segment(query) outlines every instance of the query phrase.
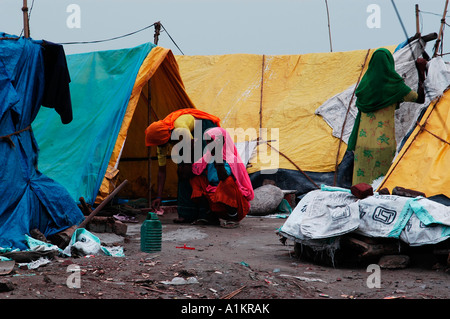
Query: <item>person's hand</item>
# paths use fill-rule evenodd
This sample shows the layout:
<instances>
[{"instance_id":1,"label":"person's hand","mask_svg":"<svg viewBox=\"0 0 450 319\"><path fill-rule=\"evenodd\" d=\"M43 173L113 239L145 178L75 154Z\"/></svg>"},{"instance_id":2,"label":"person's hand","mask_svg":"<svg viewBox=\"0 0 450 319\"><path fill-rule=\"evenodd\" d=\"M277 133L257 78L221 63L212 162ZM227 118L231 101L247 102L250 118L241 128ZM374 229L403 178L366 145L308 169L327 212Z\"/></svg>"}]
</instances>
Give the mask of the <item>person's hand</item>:
<instances>
[{"instance_id":1,"label":"person's hand","mask_svg":"<svg viewBox=\"0 0 450 319\"><path fill-rule=\"evenodd\" d=\"M424 85L422 81L419 81L418 90L418 97L416 101L416 103L423 104L425 101L425 92Z\"/></svg>"},{"instance_id":2,"label":"person's hand","mask_svg":"<svg viewBox=\"0 0 450 319\"><path fill-rule=\"evenodd\" d=\"M419 82L424 82L425 80L427 68L427 62L426 60L422 58L418 58L415 63L416 65L417 71L418 69Z\"/></svg>"},{"instance_id":3,"label":"person's hand","mask_svg":"<svg viewBox=\"0 0 450 319\"><path fill-rule=\"evenodd\" d=\"M215 163L215 169L216 167L218 177L220 181L222 181L226 180L227 177L228 179L228 175L226 171L225 167L223 163Z\"/></svg>"}]
</instances>

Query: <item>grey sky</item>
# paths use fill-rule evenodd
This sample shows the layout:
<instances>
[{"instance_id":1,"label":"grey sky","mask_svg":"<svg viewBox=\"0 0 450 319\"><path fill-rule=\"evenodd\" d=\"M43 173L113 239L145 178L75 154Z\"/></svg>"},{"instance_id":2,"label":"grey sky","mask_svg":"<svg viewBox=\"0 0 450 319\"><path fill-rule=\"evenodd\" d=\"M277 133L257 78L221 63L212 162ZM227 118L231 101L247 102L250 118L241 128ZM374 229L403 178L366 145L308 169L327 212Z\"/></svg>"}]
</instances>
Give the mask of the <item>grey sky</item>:
<instances>
[{"instance_id":1,"label":"grey sky","mask_svg":"<svg viewBox=\"0 0 450 319\"><path fill-rule=\"evenodd\" d=\"M208 55L242 53L275 55L282 54L299 54L321 52L329 52L330 48L325 0L35 0L31 13L30 27L31 37L56 42L89 41L115 37L135 31L160 20L185 55ZM389 45L395 45L405 40L405 36L390 0L328 0L333 51L345 51L372 48ZM395 2L410 37L415 34L415 3L422 10L421 19L422 33L439 32L441 16L444 10L445 0L396 0ZM136 46L145 42L153 42L154 29L150 28L134 35L118 40L103 43L65 46L66 54ZM0 17L0 31L18 35L23 28L22 13L22 0L1 0ZM66 21L72 12L65 12L70 4L77 4L80 10L80 28L69 28ZM367 20L371 14L367 9L370 4L376 4L380 10L379 28L368 28ZM159 45L171 49L177 55L182 54L163 31L159 39ZM444 38L444 52L450 51ZM432 53L433 42L427 48L428 53ZM28 0L28 7L32 6L34 0Z\"/></svg>"}]
</instances>

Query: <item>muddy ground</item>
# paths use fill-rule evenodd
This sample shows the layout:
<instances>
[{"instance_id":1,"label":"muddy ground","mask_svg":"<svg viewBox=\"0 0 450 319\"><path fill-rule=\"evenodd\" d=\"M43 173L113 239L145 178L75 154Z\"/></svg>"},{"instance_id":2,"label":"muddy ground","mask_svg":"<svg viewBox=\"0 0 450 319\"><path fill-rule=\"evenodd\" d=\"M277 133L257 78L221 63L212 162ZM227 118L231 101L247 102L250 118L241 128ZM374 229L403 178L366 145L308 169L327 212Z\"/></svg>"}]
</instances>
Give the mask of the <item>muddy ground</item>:
<instances>
[{"instance_id":1,"label":"muddy ground","mask_svg":"<svg viewBox=\"0 0 450 319\"><path fill-rule=\"evenodd\" d=\"M146 215L138 213L139 223L127 223L126 237L110 233L95 233L105 245L118 245L124 248L125 257L96 256L75 258L65 258L57 257L48 264L33 270L15 265L11 273L0 276L3 287L0 299L34 299L38 300L59 299L71 300L78 299L100 299L104 300L125 299L177 300L190 301L227 299L232 300L255 299L269 303L274 300L313 299L416 299L424 300L447 299L450 295L450 273L446 263L426 254L417 258L405 269L380 269L380 287L369 287L368 280L373 273L367 270L367 265L343 266L338 267L319 263L296 256L293 242L287 241L284 246L275 231L284 224L285 219L277 218L246 217L236 229L227 229L217 226L182 225L173 223L176 213L170 210L160 217L163 227L162 251L155 253L140 252L140 226ZM71 275L79 275L79 286L71 289L70 282L76 283ZM186 280L183 285L174 285L172 280L178 277ZM79 272L68 271L74 265L79 266ZM175 311L181 311L183 304Z\"/></svg>"}]
</instances>

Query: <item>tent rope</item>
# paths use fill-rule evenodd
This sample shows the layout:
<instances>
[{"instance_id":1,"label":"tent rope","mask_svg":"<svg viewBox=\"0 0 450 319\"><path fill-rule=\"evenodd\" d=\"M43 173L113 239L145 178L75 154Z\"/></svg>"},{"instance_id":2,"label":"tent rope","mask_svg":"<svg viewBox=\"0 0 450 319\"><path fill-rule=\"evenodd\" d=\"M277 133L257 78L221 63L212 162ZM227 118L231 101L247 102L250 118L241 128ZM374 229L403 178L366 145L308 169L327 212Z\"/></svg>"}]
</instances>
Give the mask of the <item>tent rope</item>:
<instances>
[{"instance_id":1,"label":"tent rope","mask_svg":"<svg viewBox=\"0 0 450 319\"><path fill-rule=\"evenodd\" d=\"M267 145L276 151L285 158L293 165L297 168L297 170L301 172L310 182L316 186L316 188L320 189L320 188L305 172L292 160L286 155L274 147L268 142L267 141Z\"/></svg>"},{"instance_id":2,"label":"tent rope","mask_svg":"<svg viewBox=\"0 0 450 319\"><path fill-rule=\"evenodd\" d=\"M341 133L339 141L337 153L336 158L335 167L334 182L334 186L336 186L338 169L339 163L340 148L341 148L342 141L344 130L349 112L354 98L355 92L361 79L364 70L367 63L368 57L371 49L368 49L366 54L365 59L363 64L356 84L351 97L347 110L341 130Z\"/></svg>"},{"instance_id":3,"label":"tent rope","mask_svg":"<svg viewBox=\"0 0 450 319\"><path fill-rule=\"evenodd\" d=\"M417 120L416 123L417 125L420 129L419 133L423 131L425 131L427 132L436 138L445 143L449 145L450 145L450 142L447 141L437 135L425 128L425 125L420 124Z\"/></svg>"},{"instance_id":4,"label":"tent rope","mask_svg":"<svg viewBox=\"0 0 450 319\"><path fill-rule=\"evenodd\" d=\"M11 147L15 147L15 145L10 136L17 135L23 132L31 129L31 125L30 125L25 128L21 130L15 132L4 136L0 136L1 141L2 140L6 140Z\"/></svg>"}]
</instances>

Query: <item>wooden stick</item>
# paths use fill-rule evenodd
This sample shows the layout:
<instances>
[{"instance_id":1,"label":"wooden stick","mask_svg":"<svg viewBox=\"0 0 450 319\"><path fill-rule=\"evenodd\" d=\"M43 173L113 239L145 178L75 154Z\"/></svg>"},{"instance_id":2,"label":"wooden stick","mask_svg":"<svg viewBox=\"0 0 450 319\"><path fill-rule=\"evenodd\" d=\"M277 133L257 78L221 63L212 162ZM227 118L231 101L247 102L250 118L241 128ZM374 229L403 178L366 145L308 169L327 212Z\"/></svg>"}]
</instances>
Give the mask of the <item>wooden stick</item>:
<instances>
[{"instance_id":1,"label":"wooden stick","mask_svg":"<svg viewBox=\"0 0 450 319\"><path fill-rule=\"evenodd\" d=\"M264 82L264 78L265 60L265 55L262 56L261 76L261 81L260 100L260 105L259 114L260 120L259 122L260 130L259 134L261 134L263 116L262 112L263 108L263 96Z\"/></svg>"},{"instance_id":2,"label":"wooden stick","mask_svg":"<svg viewBox=\"0 0 450 319\"><path fill-rule=\"evenodd\" d=\"M415 9L416 25L416 34L420 35L420 31L419 14L419 5L417 4L415 5Z\"/></svg>"},{"instance_id":3,"label":"wooden stick","mask_svg":"<svg viewBox=\"0 0 450 319\"><path fill-rule=\"evenodd\" d=\"M240 288L234 291L229 294L228 294L224 296L220 298L222 299L230 299L242 291L246 286L247 285L245 285Z\"/></svg>"},{"instance_id":4,"label":"wooden stick","mask_svg":"<svg viewBox=\"0 0 450 319\"><path fill-rule=\"evenodd\" d=\"M151 148L149 145L147 148L147 167L148 173L147 171L148 183L148 207L152 207L151 186L151 160L152 162L151 155ZM147 91L148 95L147 99L148 115L148 119L147 123L149 127L152 121L152 113L151 92L151 78L149 78L147 84L148 89Z\"/></svg>"},{"instance_id":5,"label":"wooden stick","mask_svg":"<svg viewBox=\"0 0 450 319\"><path fill-rule=\"evenodd\" d=\"M433 57L435 57L437 56L440 44L443 34L443 30L445 23L445 17L447 13L448 4L449 0L446 0L443 16L441 20L441 24L439 34L435 44L435 49Z\"/></svg>"},{"instance_id":6,"label":"wooden stick","mask_svg":"<svg viewBox=\"0 0 450 319\"><path fill-rule=\"evenodd\" d=\"M104 201L92 211L90 215L87 217L85 219L77 228L84 228L99 211L101 211L106 204L121 190L128 182L127 180L124 180Z\"/></svg>"},{"instance_id":7,"label":"wooden stick","mask_svg":"<svg viewBox=\"0 0 450 319\"><path fill-rule=\"evenodd\" d=\"M158 43L160 33L161 25L160 21L159 21L155 23L154 40L154 44L157 45Z\"/></svg>"},{"instance_id":8,"label":"wooden stick","mask_svg":"<svg viewBox=\"0 0 450 319\"><path fill-rule=\"evenodd\" d=\"M331 29L330 26L330 18L329 13L328 4L327 0L325 0L325 2L327 13L328 24L329 38L330 48L330 52L333 52L332 45Z\"/></svg>"},{"instance_id":9,"label":"wooden stick","mask_svg":"<svg viewBox=\"0 0 450 319\"><path fill-rule=\"evenodd\" d=\"M29 29L28 10L27 4L27 0L23 0L23 5L22 9L23 13L24 34L25 38L29 38L30 34Z\"/></svg>"}]
</instances>

